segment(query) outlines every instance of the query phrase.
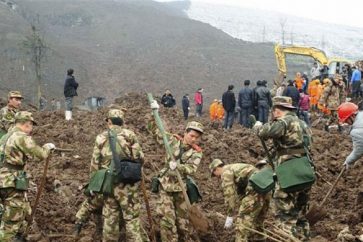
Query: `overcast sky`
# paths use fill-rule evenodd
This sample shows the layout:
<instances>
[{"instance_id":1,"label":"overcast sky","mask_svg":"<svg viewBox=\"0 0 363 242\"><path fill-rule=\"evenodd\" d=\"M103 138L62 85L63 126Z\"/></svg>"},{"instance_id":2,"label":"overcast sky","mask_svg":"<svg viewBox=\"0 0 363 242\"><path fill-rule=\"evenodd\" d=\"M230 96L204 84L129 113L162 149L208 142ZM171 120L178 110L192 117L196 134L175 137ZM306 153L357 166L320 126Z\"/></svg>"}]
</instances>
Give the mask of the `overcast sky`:
<instances>
[{"instance_id":1,"label":"overcast sky","mask_svg":"<svg viewBox=\"0 0 363 242\"><path fill-rule=\"evenodd\" d=\"M363 28L363 0L348 0L344 1L332 0L328 1L322 0L298 0L300 1L292 0L190 0L193 2L201 2L237 6L255 8L274 11L278 11L284 13L332 23L354 26ZM172 1L170 0L156 0L159 1Z\"/></svg>"}]
</instances>

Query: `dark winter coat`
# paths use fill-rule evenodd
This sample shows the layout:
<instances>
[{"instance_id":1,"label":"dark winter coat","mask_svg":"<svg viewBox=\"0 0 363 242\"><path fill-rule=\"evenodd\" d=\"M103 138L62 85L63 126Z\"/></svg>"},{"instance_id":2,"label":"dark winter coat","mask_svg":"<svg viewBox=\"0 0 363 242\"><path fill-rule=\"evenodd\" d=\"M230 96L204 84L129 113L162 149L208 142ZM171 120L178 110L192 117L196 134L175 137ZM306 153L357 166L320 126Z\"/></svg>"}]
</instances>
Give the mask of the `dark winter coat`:
<instances>
[{"instance_id":1,"label":"dark winter coat","mask_svg":"<svg viewBox=\"0 0 363 242\"><path fill-rule=\"evenodd\" d=\"M162 97L161 102L162 103L164 107L170 107L168 108L175 106L176 102L174 98L171 94L166 95L165 93Z\"/></svg>"},{"instance_id":2,"label":"dark winter coat","mask_svg":"<svg viewBox=\"0 0 363 242\"><path fill-rule=\"evenodd\" d=\"M240 90L238 98L238 106L241 108L245 108L254 106L253 105L253 90L249 87L245 87Z\"/></svg>"},{"instance_id":3,"label":"dark winter coat","mask_svg":"<svg viewBox=\"0 0 363 242\"><path fill-rule=\"evenodd\" d=\"M80 85L76 82L74 77L69 75L68 75L65 81L64 90L64 96L67 97L71 97L78 96L77 91L78 85Z\"/></svg>"},{"instance_id":4,"label":"dark winter coat","mask_svg":"<svg viewBox=\"0 0 363 242\"><path fill-rule=\"evenodd\" d=\"M264 103L271 107L272 105L272 101L271 94L268 88L263 86L260 86L255 89L255 103L259 104Z\"/></svg>"},{"instance_id":5,"label":"dark winter coat","mask_svg":"<svg viewBox=\"0 0 363 242\"><path fill-rule=\"evenodd\" d=\"M234 112L236 104L236 102L235 95L233 91L227 91L223 94L222 99L223 108L228 112Z\"/></svg>"},{"instance_id":6,"label":"dark winter coat","mask_svg":"<svg viewBox=\"0 0 363 242\"><path fill-rule=\"evenodd\" d=\"M291 97L292 101L292 105L296 107L298 107L299 102L300 98L300 94L298 90L295 86L291 85L288 85L284 91L283 94L283 96Z\"/></svg>"},{"instance_id":7,"label":"dark winter coat","mask_svg":"<svg viewBox=\"0 0 363 242\"><path fill-rule=\"evenodd\" d=\"M184 110L188 110L189 106L190 108L190 103L188 98L185 96L183 96L182 101L182 109Z\"/></svg>"}]
</instances>

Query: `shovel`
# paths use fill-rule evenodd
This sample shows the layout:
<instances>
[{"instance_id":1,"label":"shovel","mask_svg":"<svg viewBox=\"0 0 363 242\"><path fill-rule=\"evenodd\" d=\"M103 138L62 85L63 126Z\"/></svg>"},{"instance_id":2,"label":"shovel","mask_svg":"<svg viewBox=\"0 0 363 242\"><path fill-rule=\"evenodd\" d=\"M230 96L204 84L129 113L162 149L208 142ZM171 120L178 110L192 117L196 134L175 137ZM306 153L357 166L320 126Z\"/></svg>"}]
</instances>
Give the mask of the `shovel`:
<instances>
[{"instance_id":1,"label":"shovel","mask_svg":"<svg viewBox=\"0 0 363 242\"><path fill-rule=\"evenodd\" d=\"M187 194L186 187L178 170L176 168L175 171L180 188L181 186L183 196L186 203L190 222L193 226L198 232L207 233L209 228L209 224L208 220L202 211L195 205L191 205L189 198ZM175 158L169 144L169 140L167 138L164 127L163 126L162 121L157 110L153 110L153 114L157 125L163 137L163 142L165 146L166 151L169 156L175 163ZM149 93L147 94L149 103L150 103L154 100L152 95L153 94Z\"/></svg>"},{"instance_id":2,"label":"shovel","mask_svg":"<svg viewBox=\"0 0 363 242\"><path fill-rule=\"evenodd\" d=\"M323 207L325 204L328 198L337 184L345 170L345 166L344 165L334 183L322 201L319 205L313 204L312 206L305 216L306 218L309 222L310 226L312 226L317 222L323 218L327 213L327 212Z\"/></svg>"}]
</instances>

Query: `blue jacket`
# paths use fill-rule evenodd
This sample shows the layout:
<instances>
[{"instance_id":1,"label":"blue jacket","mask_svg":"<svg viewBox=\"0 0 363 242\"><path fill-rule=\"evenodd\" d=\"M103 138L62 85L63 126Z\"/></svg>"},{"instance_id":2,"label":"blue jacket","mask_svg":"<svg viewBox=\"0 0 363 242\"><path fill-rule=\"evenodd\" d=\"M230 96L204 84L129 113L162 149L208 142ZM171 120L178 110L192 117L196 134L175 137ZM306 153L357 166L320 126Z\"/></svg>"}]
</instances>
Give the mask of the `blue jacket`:
<instances>
[{"instance_id":1,"label":"blue jacket","mask_svg":"<svg viewBox=\"0 0 363 242\"><path fill-rule=\"evenodd\" d=\"M361 71L360 71L356 69L352 74L351 81L351 82L360 81L361 81Z\"/></svg>"},{"instance_id":2,"label":"blue jacket","mask_svg":"<svg viewBox=\"0 0 363 242\"><path fill-rule=\"evenodd\" d=\"M288 85L284 91L283 94L283 96L291 97L292 101L292 105L296 107L298 107L298 105L300 98L300 94L298 90L295 86L289 85Z\"/></svg>"},{"instance_id":3,"label":"blue jacket","mask_svg":"<svg viewBox=\"0 0 363 242\"><path fill-rule=\"evenodd\" d=\"M238 106L241 108L245 108L254 106L253 105L253 92L252 88L251 88L247 86L247 87L242 88L239 93L238 98Z\"/></svg>"}]
</instances>

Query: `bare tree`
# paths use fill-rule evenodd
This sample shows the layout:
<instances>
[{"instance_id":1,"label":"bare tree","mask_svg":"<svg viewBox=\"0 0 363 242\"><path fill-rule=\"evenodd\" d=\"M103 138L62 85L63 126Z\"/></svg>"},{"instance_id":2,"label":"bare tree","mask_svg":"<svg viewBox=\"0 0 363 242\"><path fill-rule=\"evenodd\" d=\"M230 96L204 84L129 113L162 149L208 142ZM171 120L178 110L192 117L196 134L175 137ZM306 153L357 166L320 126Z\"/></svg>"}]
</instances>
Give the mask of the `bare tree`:
<instances>
[{"instance_id":1,"label":"bare tree","mask_svg":"<svg viewBox=\"0 0 363 242\"><path fill-rule=\"evenodd\" d=\"M39 101L42 95L41 87L42 83L42 65L46 52L47 48L44 40L40 35L38 30L34 24L31 24L31 33L28 37L27 35L26 38L23 42L23 45L27 52L27 54L31 56L31 60L33 64L35 69L35 73L37 89L37 104L39 108Z\"/></svg>"},{"instance_id":2,"label":"bare tree","mask_svg":"<svg viewBox=\"0 0 363 242\"><path fill-rule=\"evenodd\" d=\"M291 28L290 35L290 42L292 46L294 43L294 35L293 28Z\"/></svg>"},{"instance_id":3,"label":"bare tree","mask_svg":"<svg viewBox=\"0 0 363 242\"><path fill-rule=\"evenodd\" d=\"M283 45L285 45L285 39L286 31L286 27L287 19L285 18L280 18L279 22L281 30L281 40Z\"/></svg>"}]
</instances>

